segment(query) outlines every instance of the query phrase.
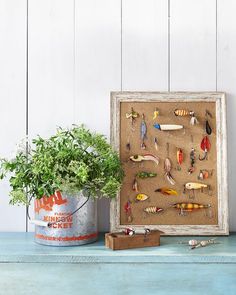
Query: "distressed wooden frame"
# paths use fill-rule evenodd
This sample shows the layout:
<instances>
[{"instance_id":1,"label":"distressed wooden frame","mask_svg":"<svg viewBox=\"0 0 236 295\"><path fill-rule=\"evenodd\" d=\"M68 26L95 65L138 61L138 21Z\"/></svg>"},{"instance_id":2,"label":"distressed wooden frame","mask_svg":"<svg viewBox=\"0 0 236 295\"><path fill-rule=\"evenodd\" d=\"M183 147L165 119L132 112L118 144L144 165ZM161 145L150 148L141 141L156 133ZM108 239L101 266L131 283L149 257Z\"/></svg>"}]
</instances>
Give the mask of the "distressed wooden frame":
<instances>
[{"instance_id":1,"label":"distressed wooden frame","mask_svg":"<svg viewBox=\"0 0 236 295\"><path fill-rule=\"evenodd\" d=\"M119 153L120 139L120 103L133 101L136 102L159 102L167 101L176 102L185 101L192 102L202 102L216 102L216 135L217 145L222 148L217 149L217 177L218 199L218 225L144 225L132 225L132 228L136 229L142 227L147 227L151 229L157 229L162 231L168 235L229 235L228 208L228 194L227 171L227 140L226 117L226 95L222 92L111 92L111 143L114 149ZM118 192L117 198L111 201L110 214L110 231L118 231L130 226L128 225L120 225L120 196Z\"/></svg>"}]
</instances>

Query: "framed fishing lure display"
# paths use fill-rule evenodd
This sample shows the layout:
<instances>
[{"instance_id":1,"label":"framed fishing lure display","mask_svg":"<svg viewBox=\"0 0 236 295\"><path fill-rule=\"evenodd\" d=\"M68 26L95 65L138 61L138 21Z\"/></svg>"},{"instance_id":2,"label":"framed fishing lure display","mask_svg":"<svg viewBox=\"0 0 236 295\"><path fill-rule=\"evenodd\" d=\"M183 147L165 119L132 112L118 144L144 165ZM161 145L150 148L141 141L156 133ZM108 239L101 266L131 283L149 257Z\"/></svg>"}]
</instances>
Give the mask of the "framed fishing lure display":
<instances>
[{"instance_id":1,"label":"framed fishing lure display","mask_svg":"<svg viewBox=\"0 0 236 295\"><path fill-rule=\"evenodd\" d=\"M135 230L143 227L160 230L169 235L228 235L227 155L226 118L226 99L224 93L190 92L161 93L157 92L111 92L111 141L113 146L119 153L125 175L121 189L116 199L112 201L110 215L111 231L117 231L131 226Z\"/></svg>"}]
</instances>

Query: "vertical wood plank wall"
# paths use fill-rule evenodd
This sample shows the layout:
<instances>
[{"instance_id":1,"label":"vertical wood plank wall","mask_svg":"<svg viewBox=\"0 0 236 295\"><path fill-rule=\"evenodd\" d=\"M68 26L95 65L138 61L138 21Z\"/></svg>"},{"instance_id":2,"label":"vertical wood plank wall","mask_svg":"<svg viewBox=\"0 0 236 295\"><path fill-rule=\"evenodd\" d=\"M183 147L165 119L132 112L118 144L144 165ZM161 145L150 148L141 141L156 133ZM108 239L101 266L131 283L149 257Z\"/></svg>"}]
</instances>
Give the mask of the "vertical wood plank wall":
<instances>
[{"instance_id":1,"label":"vertical wood plank wall","mask_svg":"<svg viewBox=\"0 0 236 295\"><path fill-rule=\"evenodd\" d=\"M234 212L236 206L234 174L236 176L236 127L235 111L236 107L236 74L234 68L236 64L236 38L234 14L236 3L232 0L62 0L0 0L0 95L1 99L0 118L1 125L0 132L1 139L0 156L10 156L17 142L28 133L30 138L38 134L45 136L52 134L57 126L66 127L73 123L84 123L90 128L106 134L109 140L109 93L116 90L175 91L181 90L196 91L226 91L228 98L228 126L230 222L230 231L236 231L236 220ZM32 230L26 221L25 208L8 206L8 195L9 187L6 180L0 183L0 231L21 231ZM102 200L99 204L99 229L104 231L109 229L109 203ZM27 5L28 3L28 102L26 93L27 61Z\"/></svg>"}]
</instances>

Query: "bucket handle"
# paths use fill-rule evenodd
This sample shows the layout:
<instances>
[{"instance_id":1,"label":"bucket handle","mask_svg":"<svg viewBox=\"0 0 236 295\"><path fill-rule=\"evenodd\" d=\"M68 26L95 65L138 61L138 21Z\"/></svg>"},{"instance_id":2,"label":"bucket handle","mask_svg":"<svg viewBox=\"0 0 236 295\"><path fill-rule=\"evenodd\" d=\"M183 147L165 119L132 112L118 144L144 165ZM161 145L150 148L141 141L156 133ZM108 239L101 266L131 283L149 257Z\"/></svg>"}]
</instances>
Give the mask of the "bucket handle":
<instances>
[{"instance_id":1,"label":"bucket handle","mask_svg":"<svg viewBox=\"0 0 236 295\"><path fill-rule=\"evenodd\" d=\"M67 218L73 215L79 211L88 201L90 196L88 196L84 203L71 213L55 222L46 222L42 220L37 220L31 219L31 217L29 213L29 206L31 202L32 198L32 196L31 195L29 202L30 203L26 206L26 210L27 216L30 221L30 223L36 225L44 227L49 227L49 228L54 224L56 224L62 222Z\"/></svg>"}]
</instances>

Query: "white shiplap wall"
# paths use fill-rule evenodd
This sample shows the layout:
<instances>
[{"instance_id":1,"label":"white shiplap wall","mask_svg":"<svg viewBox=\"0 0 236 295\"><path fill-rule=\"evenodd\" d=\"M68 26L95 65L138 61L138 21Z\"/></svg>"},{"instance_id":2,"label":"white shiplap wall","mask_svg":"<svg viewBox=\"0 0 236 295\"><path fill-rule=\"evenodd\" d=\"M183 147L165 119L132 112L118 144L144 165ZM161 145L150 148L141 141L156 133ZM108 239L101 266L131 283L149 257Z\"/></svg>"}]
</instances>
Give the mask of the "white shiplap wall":
<instances>
[{"instance_id":1,"label":"white shiplap wall","mask_svg":"<svg viewBox=\"0 0 236 295\"><path fill-rule=\"evenodd\" d=\"M236 108L236 75L234 69L236 65L236 21L234 15L236 2L232 0L68 0L0 0L0 95L1 99L0 118L1 126L0 133L1 139L0 156L9 156L14 148L15 143L28 132L31 138L39 133L43 136L51 135L57 126L68 126L72 123L84 123L90 128L106 134L109 139L109 92L116 90L129 90L164 91L187 90L191 91L216 90L228 92L229 172L230 212L230 231L236 230L236 219L234 215L236 183L233 178L236 173L236 157L234 152L236 148L235 112ZM25 208L9 207L7 195L9 188L7 182L3 180L0 184L0 231L26 231ZM99 230L109 230L109 205L107 201L101 201L99 205ZM28 4L28 88L29 94L27 103L26 91L27 69L27 2Z\"/></svg>"}]
</instances>

